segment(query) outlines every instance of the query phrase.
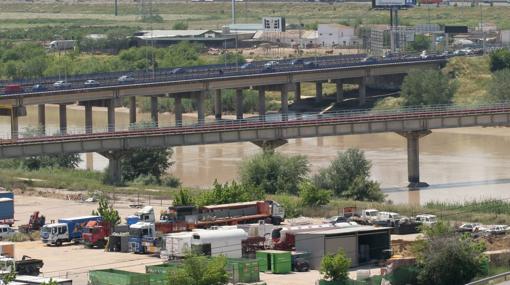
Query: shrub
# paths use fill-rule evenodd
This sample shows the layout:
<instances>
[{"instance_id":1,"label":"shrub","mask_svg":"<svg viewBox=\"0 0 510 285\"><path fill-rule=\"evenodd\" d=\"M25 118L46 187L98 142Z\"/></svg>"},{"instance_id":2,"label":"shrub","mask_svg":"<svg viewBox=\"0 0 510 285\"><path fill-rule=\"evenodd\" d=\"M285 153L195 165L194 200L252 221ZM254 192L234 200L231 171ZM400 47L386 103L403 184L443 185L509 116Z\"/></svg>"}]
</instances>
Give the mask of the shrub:
<instances>
[{"instance_id":1,"label":"shrub","mask_svg":"<svg viewBox=\"0 0 510 285\"><path fill-rule=\"evenodd\" d=\"M179 178L171 175L168 175L161 178L161 184L168 187L175 188L180 187L182 184Z\"/></svg>"},{"instance_id":2,"label":"shrub","mask_svg":"<svg viewBox=\"0 0 510 285\"><path fill-rule=\"evenodd\" d=\"M351 260L345 256L344 251L340 251L334 255L328 255L324 256L321 262L320 273L324 275L324 278L333 281L348 281L348 271L351 265Z\"/></svg>"},{"instance_id":3,"label":"shrub","mask_svg":"<svg viewBox=\"0 0 510 285\"><path fill-rule=\"evenodd\" d=\"M300 183L300 187L299 195L302 200L302 203L306 206L313 207L317 207L322 206L328 204L332 196L332 192L328 190L319 189L313 184L308 181Z\"/></svg>"}]
</instances>

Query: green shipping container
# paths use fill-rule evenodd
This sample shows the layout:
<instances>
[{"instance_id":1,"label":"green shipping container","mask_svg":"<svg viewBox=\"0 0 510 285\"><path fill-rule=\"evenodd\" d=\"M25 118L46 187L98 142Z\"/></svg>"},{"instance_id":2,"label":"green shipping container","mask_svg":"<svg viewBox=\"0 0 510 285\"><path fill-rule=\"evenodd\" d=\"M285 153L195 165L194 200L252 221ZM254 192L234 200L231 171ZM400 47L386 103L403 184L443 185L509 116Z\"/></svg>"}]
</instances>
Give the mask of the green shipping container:
<instances>
[{"instance_id":1,"label":"green shipping container","mask_svg":"<svg viewBox=\"0 0 510 285\"><path fill-rule=\"evenodd\" d=\"M291 263L291 252L286 251L272 250L268 250L264 251L257 251L256 254L259 266L261 272L271 272L277 274L286 274L290 272L292 268Z\"/></svg>"},{"instance_id":2,"label":"green shipping container","mask_svg":"<svg viewBox=\"0 0 510 285\"><path fill-rule=\"evenodd\" d=\"M169 285L169 280L168 276L169 274L148 273L147 275L149 275L150 285Z\"/></svg>"},{"instance_id":3,"label":"green shipping container","mask_svg":"<svg viewBox=\"0 0 510 285\"><path fill-rule=\"evenodd\" d=\"M166 274L172 271L176 270L181 263L173 262L171 263L165 263L163 264L146 266L146 273L151 273Z\"/></svg>"},{"instance_id":4,"label":"green shipping container","mask_svg":"<svg viewBox=\"0 0 510 285\"><path fill-rule=\"evenodd\" d=\"M230 282L234 284L241 283L251 283L260 281L259 270L259 265L258 260L254 259L232 258L227 259L227 271L229 275Z\"/></svg>"},{"instance_id":5,"label":"green shipping container","mask_svg":"<svg viewBox=\"0 0 510 285\"><path fill-rule=\"evenodd\" d=\"M150 285L149 275L145 274L125 271L113 269L108 269L104 270L94 270L89 272L89 280L91 285Z\"/></svg>"}]
</instances>

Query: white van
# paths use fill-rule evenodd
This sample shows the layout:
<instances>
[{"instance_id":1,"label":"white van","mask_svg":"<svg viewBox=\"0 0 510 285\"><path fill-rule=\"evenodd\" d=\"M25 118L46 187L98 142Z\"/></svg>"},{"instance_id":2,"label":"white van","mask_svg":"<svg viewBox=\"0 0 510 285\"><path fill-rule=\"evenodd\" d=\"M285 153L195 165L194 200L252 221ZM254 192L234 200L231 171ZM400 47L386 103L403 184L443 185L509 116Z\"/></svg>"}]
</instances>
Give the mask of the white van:
<instances>
[{"instance_id":1,"label":"white van","mask_svg":"<svg viewBox=\"0 0 510 285\"><path fill-rule=\"evenodd\" d=\"M15 234L15 232L12 228L7 225L0 225L0 240L5 240L9 238Z\"/></svg>"}]
</instances>

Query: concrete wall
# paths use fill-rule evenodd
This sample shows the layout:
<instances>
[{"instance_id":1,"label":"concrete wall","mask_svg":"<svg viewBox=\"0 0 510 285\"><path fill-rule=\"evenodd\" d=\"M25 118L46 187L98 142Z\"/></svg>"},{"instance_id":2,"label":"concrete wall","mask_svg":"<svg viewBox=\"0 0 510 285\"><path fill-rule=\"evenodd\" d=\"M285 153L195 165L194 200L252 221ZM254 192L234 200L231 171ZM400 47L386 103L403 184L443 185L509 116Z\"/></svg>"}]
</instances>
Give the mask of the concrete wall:
<instances>
[{"instance_id":1,"label":"concrete wall","mask_svg":"<svg viewBox=\"0 0 510 285\"><path fill-rule=\"evenodd\" d=\"M318 24L318 44L324 46L329 47L337 45L340 46L349 46L353 45L353 40L355 39L354 34L354 29L351 27L341 25L331 24Z\"/></svg>"}]
</instances>

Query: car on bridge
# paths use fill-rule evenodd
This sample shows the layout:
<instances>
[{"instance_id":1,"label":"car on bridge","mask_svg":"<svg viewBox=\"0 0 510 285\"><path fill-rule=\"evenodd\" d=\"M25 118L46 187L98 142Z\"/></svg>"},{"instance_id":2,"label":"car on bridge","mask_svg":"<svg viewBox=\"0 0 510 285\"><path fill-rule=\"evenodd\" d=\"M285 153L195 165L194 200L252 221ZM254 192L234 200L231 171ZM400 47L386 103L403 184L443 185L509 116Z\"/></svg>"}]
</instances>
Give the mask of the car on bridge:
<instances>
[{"instance_id":1,"label":"car on bridge","mask_svg":"<svg viewBox=\"0 0 510 285\"><path fill-rule=\"evenodd\" d=\"M9 94L20 93L24 92L24 90L21 84L7 84L5 87L4 92L5 94Z\"/></svg>"},{"instance_id":2,"label":"car on bridge","mask_svg":"<svg viewBox=\"0 0 510 285\"><path fill-rule=\"evenodd\" d=\"M279 66L279 62L274 60L273 60L271 61L270 61L264 64L263 70L266 71L273 71L273 70L278 64Z\"/></svg>"},{"instance_id":3,"label":"car on bridge","mask_svg":"<svg viewBox=\"0 0 510 285\"><path fill-rule=\"evenodd\" d=\"M255 63L251 62L246 62L248 63L245 63L239 68L243 69L247 69L254 68L256 66Z\"/></svg>"},{"instance_id":4,"label":"car on bridge","mask_svg":"<svg viewBox=\"0 0 510 285\"><path fill-rule=\"evenodd\" d=\"M186 69L182 68L176 68L174 69L170 72L172 75L183 74L187 73Z\"/></svg>"},{"instance_id":5,"label":"car on bridge","mask_svg":"<svg viewBox=\"0 0 510 285\"><path fill-rule=\"evenodd\" d=\"M36 84L32 86L31 89L32 92L38 92L47 91L47 87L42 84Z\"/></svg>"},{"instance_id":6,"label":"car on bridge","mask_svg":"<svg viewBox=\"0 0 510 285\"><path fill-rule=\"evenodd\" d=\"M303 64L304 67L309 68L313 68L318 67L318 63L314 61L305 61Z\"/></svg>"},{"instance_id":7,"label":"car on bridge","mask_svg":"<svg viewBox=\"0 0 510 285\"><path fill-rule=\"evenodd\" d=\"M366 57L361 60L361 62L366 63L377 63L378 61L379 60L375 57L371 56L367 57Z\"/></svg>"},{"instance_id":8,"label":"car on bridge","mask_svg":"<svg viewBox=\"0 0 510 285\"><path fill-rule=\"evenodd\" d=\"M302 59L295 59L291 61L291 65L302 65L304 64L304 60Z\"/></svg>"},{"instance_id":9,"label":"car on bridge","mask_svg":"<svg viewBox=\"0 0 510 285\"><path fill-rule=\"evenodd\" d=\"M100 83L98 81L94 80L86 80L84 83L85 86L88 87L96 87L100 85Z\"/></svg>"},{"instance_id":10,"label":"car on bridge","mask_svg":"<svg viewBox=\"0 0 510 285\"><path fill-rule=\"evenodd\" d=\"M135 81L135 80L132 76L128 75L123 75L118 78L118 82L121 83L130 83Z\"/></svg>"},{"instance_id":11,"label":"car on bridge","mask_svg":"<svg viewBox=\"0 0 510 285\"><path fill-rule=\"evenodd\" d=\"M53 83L53 87L57 89L62 89L69 88L73 85L71 83L64 80L60 80Z\"/></svg>"}]
</instances>

